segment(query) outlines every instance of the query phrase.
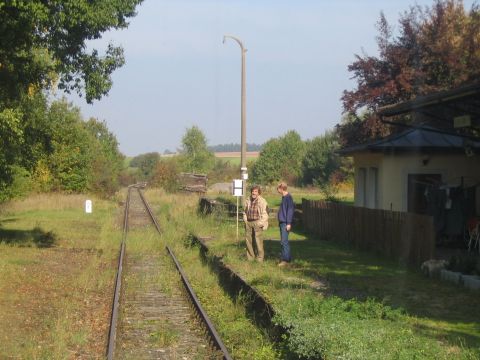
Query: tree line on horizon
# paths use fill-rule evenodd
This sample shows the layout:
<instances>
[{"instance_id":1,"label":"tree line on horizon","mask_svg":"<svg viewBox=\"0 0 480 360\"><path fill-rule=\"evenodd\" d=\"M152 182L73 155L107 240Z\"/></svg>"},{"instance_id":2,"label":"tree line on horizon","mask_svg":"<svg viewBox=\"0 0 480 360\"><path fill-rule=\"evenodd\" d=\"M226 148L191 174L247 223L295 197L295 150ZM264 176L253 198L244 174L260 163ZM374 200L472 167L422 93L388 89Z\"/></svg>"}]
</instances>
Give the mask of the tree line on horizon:
<instances>
[{"instance_id":1,"label":"tree line on horizon","mask_svg":"<svg viewBox=\"0 0 480 360\"><path fill-rule=\"evenodd\" d=\"M216 152L240 152L241 150L241 144L237 143L228 143L230 144L226 144L208 145L207 148L208 150L215 153ZM263 144L248 143L247 142L246 147L247 151L261 151ZM165 155L172 155L177 153L181 151L181 149L177 149L177 151L171 151L170 149L166 149L163 153Z\"/></svg>"},{"instance_id":2,"label":"tree line on horizon","mask_svg":"<svg viewBox=\"0 0 480 360\"><path fill-rule=\"evenodd\" d=\"M338 156L337 152L339 148L338 135L334 130L304 142L295 130L290 130L283 135L269 140L263 146L257 159L250 159L247 165L250 175L249 182L264 185L268 185L282 180L287 181L290 185L305 186L317 186L325 193L331 195L337 185L343 182L352 181L352 170L351 161ZM238 177L240 173L239 164L233 164L228 160L220 158L215 158L213 151L207 145L206 137L199 127L194 126L186 130L182 140L182 147L174 157L161 157L157 151L138 155L132 158L129 164L130 168L131 182L142 181L147 181L151 184L161 186L170 191L174 191L180 187L177 181L179 172L186 172L207 175L210 184L217 182L229 182Z\"/></svg>"}]
</instances>

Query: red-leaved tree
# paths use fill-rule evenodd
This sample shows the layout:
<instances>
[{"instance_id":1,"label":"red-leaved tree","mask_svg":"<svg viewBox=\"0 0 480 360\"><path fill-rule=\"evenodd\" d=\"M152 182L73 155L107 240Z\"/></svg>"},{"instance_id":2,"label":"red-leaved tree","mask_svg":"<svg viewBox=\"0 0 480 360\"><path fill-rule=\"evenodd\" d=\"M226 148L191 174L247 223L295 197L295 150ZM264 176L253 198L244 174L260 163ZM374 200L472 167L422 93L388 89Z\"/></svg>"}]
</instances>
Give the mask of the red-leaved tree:
<instances>
[{"instance_id":1,"label":"red-leaved tree","mask_svg":"<svg viewBox=\"0 0 480 360\"><path fill-rule=\"evenodd\" d=\"M347 115L341 123L337 125L342 145L350 145L384 136L396 130L381 122L374 112L380 107L411 99L420 95L452 88L475 81L480 79L480 6L475 1L469 11L465 10L463 0L436 0L431 7L413 6L401 15L399 21L398 34L394 36L392 29L383 13L381 13L378 28L377 42L379 51L378 57L365 54L355 56L355 61L347 67L358 84L352 91L344 91L342 98L344 110Z\"/></svg>"}]
</instances>

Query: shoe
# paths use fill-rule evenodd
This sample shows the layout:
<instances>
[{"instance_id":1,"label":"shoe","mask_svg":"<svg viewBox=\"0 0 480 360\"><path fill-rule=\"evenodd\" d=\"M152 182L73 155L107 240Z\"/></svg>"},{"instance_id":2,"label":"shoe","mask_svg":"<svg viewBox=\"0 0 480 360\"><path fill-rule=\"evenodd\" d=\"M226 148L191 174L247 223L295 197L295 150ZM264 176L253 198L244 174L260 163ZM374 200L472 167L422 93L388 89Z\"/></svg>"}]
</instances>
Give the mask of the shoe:
<instances>
[{"instance_id":1,"label":"shoe","mask_svg":"<svg viewBox=\"0 0 480 360\"><path fill-rule=\"evenodd\" d=\"M276 266L280 267L284 267L288 265L289 263L285 261L282 261Z\"/></svg>"}]
</instances>

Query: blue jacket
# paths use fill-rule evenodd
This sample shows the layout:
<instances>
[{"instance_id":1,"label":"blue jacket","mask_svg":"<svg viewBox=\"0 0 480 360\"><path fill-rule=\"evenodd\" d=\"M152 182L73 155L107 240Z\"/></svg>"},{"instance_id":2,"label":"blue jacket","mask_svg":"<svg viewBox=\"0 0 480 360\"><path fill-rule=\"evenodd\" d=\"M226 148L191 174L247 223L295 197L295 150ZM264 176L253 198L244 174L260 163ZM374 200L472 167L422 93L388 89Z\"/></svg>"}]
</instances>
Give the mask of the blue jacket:
<instances>
[{"instance_id":1,"label":"blue jacket","mask_svg":"<svg viewBox=\"0 0 480 360\"><path fill-rule=\"evenodd\" d=\"M289 192L288 194L282 197L282 201L280 205L280 207L278 211L278 219L279 223L281 223L292 224L295 207L294 202L292 197Z\"/></svg>"}]
</instances>

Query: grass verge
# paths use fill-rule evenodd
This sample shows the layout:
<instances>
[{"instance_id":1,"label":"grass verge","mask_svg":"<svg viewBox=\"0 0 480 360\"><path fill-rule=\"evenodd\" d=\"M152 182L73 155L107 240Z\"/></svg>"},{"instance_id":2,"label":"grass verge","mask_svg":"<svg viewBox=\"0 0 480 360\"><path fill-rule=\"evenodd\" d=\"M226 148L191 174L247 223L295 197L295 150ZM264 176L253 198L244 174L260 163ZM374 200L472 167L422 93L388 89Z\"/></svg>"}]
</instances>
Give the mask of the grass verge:
<instances>
[{"instance_id":1,"label":"grass verge","mask_svg":"<svg viewBox=\"0 0 480 360\"><path fill-rule=\"evenodd\" d=\"M85 196L53 194L37 196L3 205L0 214L0 325L0 358L49 359L80 358L104 358L114 273L113 263L118 251L119 233L115 227L115 207L113 203L94 199L94 213L84 214Z\"/></svg>"},{"instance_id":2,"label":"grass verge","mask_svg":"<svg viewBox=\"0 0 480 360\"><path fill-rule=\"evenodd\" d=\"M212 221L208 218L195 219L193 202L183 200L169 200L176 205L169 210L169 224L175 224L176 231L191 231L199 236L215 236L209 243L212 251L262 293L273 305L277 313L274 320L288 330L287 347L298 357L336 359L475 359L480 358L480 318L478 293L426 278L417 271L396 263L356 251L347 246L309 237L299 232L293 232L291 245L294 261L287 269L279 269L276 264L280 249L278 229L272 228L265 233L266 261L262 264L245 262L243 242L235 240L235 226Z\"/></svg>"}]
</instances>

